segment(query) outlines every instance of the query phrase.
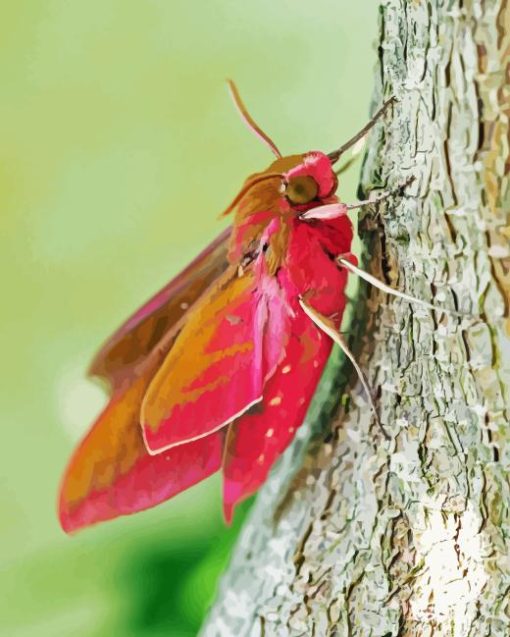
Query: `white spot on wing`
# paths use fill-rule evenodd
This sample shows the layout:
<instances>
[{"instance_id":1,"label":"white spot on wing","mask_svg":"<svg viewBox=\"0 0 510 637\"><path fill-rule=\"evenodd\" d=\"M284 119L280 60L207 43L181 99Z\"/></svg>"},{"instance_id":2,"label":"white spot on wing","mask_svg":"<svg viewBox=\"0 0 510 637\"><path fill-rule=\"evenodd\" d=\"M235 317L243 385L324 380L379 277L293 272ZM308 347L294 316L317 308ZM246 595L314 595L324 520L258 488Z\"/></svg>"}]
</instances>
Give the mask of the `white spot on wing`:
<instances>
[{"instance_id":1,"label":"white spot on wing","mask_svg":"<svg viewBox=\"0 0 510 637\"><path fill-rule=\"evenodd\" d=\"M243 320L240 316L231 314L226 314L226 319L231 325L235 326L243 322Z\"/></svg>"}]
</instances>

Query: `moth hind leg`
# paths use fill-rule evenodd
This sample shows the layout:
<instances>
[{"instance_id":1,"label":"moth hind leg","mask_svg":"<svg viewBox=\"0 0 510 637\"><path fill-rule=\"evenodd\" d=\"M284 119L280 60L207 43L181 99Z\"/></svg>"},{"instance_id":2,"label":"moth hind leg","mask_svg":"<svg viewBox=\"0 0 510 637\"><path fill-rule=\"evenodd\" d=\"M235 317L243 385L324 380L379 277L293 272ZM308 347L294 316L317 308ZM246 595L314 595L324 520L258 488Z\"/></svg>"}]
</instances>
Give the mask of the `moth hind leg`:
<instances>
[{"instance_id":1,"label":"moth hind leg","mask_svg":"<svg viewBox=\"0 0 510 637\"><path fill-rule=\"evenodd\" d=\"M374 414L376 422L380 429L386 439L391 439L388 433L385 429L380 420L372 397L372 393L368 382L354 355L348 346L346 342L331 320L324 316L313 308L302 298L300 298L300 304L302 308L307 315L321 331L328 335L342 350L352 364L364 389L371 408Z\"/></svg>"}]
</instances>

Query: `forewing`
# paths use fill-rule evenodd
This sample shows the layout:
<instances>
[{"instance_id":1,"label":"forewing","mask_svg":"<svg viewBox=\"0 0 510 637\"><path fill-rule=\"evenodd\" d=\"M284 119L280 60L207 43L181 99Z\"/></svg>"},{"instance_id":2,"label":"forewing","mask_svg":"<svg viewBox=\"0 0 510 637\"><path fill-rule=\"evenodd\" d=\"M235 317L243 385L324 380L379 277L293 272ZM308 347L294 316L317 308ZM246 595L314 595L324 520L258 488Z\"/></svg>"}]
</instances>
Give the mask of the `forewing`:
<instances>
[{"instance_id":1,"label":"forewing","mask_svg":"<svg viewBox=\"0 0 510 637\"><path fill-rule=\"evenodd\" d=\"M149 386L143 403L141 417L144 437L149 450L157 454L163 449L199 438L219 428L260 399L262 388L262 377L254 355L256 348L253 338L255 279L250 273L241 276L229 271L208 294L204 295L195 306L162 365Z\"/></svg>"},{"instance_id":2,"label":"forewing","mask_svg":"<svg viewBox=\"0 0 510 637\"><path fill-rule=\"evenodd\" d=\"M65 473L61 487L59 503L59 515L62 528L68 532L102 521L146 509L164 501L212 474L220 467L223 444L223 431L152 457L146 450L139 424L140 404L150 378L151 369L124 392L115 395L93 426L72 457Z\"/></svg>"},{"instance_id":3,"label":"forewing","mask_svg":"<svg viewBox=\"0 0 510 637\"><path fill-rule=\"evenodd\" d=\"M290 333L284 356L264 389L263 400L255 413L247 413L230 425L227 437L223 466L224 484L223 493L225 518L229 522L236 504L255 492L265 480L272 465L293 439L297 428L302 424L332 347L332 341L311 322L300 308L292 319L289 327Z\"/></svg>"},{"instance_id":4,"label":"forewing","mask_svg":"<svg viewBox=\"0 0 510 637\"><path fill-rule=\"evenodd\" d=\"M275 370L282 356L288 332L289 311L275 280L258 276L251 270L241 275L226 273L221 282L197 303L164 362L149 387L142 408L142 421L144 436L148 449L153 453L197 439L223 427L261 401L264 386Z\"/></svg>"},{"instance_id":5,"label":"forewing","mask_svg":"<svg viewBox=\"0 0 510 637\"><path fill-rule=\"evenodd\" d=\"M207 289L227 268L227 244L231 229L227 228L186 268L131 316L106 342L95 357L89 369L91 375L101 377L109 381L114 391L122 387L132 377L133 373L164 335L182 319L188 310Z\"/></svg>"}]
</instances>

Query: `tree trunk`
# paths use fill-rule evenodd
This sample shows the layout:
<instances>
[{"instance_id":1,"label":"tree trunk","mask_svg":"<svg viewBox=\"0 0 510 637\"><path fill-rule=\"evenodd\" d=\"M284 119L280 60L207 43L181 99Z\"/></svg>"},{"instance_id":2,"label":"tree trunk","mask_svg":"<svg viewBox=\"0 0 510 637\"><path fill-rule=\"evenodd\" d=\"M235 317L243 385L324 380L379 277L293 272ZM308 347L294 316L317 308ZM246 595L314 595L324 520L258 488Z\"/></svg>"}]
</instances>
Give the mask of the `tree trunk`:
<instances>
[{"instance_id":1,"label":"tree trunk","mask_svg":"<svg viewBox=\"0 0 510 637\"><path fill-rule=\"evenodd\" d=\"M367 256L361 265L392 285L422 299L478 318L434 313L362 286L351 327L351 344L373 387L382 421L392 438L385 441L374 422L360 386L344 388L343 404L332 419L327 399L338 395L339 371L345 373L346 365L331 364L310 418L323 426L305 455L305 429L262 491L243 532L202 635L207 637L295 635L376 636L510 636L509 404L510 400L510 241L509 134L510 100L510 0L384 0L380 7L379 72L373 107L393 93L399 101L370 137L362 173L361 196L376 187L394 187L413 175L415 181L398 197L360 220L360 233Z\"/></svg>"}]
</instances>

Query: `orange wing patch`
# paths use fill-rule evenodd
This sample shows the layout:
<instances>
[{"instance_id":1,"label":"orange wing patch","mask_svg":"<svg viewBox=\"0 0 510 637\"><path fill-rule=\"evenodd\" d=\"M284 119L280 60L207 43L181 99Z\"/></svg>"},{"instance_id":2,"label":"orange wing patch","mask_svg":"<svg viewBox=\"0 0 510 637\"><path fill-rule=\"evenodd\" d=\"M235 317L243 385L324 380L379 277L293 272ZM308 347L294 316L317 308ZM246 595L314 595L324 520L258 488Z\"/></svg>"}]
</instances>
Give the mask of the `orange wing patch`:
<instances>
[{"instance_id":1,"label":"orange wing patch","mask_svg":"<svg viewBox=\"0 0 510 637\"><path fill-rule=\"evenodd\" d=\"M254 335L255 293L256 284L253 274L249 272L240 277L232 268L197 304L150 385L143 402L141 417L144 437L149 451L155 453L205 436L219 429L260 400L263 386L262 353L255 351Z\"/></svg>"},{"instance_id":2,"label":"orange wing patch","mask_svg":"<svg viewBox=\"0 0 510 637\"><path fill-rule=\"evenodd\" d=\"M114 396L73 455L63 478L59 501L59 514L61 525L67 533L85 526L151 507L166 500L218 470L220 466L223 446L223 431L209 437L152 457L146 450L139 424L140 403L153 372L152 367L126 391Z\"/></svg>"}]
</instances>

